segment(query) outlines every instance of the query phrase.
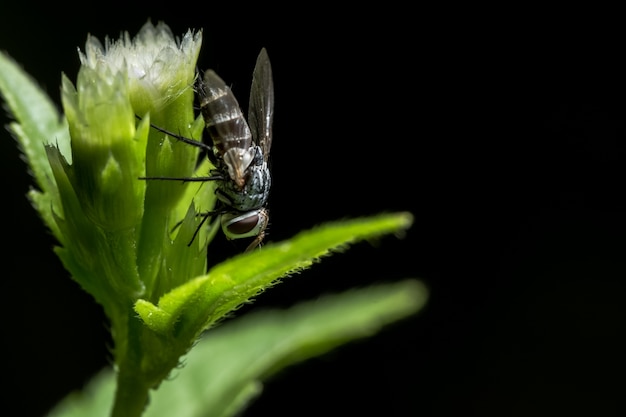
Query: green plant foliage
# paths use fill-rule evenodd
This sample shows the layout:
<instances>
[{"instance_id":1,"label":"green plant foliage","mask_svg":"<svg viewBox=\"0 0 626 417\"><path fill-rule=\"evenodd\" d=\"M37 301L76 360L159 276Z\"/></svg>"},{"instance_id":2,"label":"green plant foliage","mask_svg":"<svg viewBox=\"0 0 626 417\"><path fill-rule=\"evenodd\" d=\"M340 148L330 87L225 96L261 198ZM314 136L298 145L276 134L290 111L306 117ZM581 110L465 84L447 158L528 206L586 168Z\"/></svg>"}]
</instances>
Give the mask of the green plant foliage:
<instances>
[{"instance_id":1,"label":"green plant foliage","mask_svg":"<svg viewBox=\"0 0 626 417\"><path fill-rule=\"evenodd\" d=\"M27 196L58 243L54 250L72 278L102 306L109 320L114 344L112 352L116 372L104 371L83 393L69 396L53 415L105 415L102 407L111 407L113 417L135 417L147 412L150 416L229 416L241 410L249 400L259 394L262 380L285 366L325 352L345 342L373 334L380 326L417 311L425 301L425 290L415 281L356 291L283 312L266 313L233 322L221 323L237 308L283 279L354 243L406 232L413 220L411 213L393 213L326 223L286 241L268 244L257 250L236 256L207 270L207 249L217 228L206 223L189 247L188 243L202 220L196 213L210 211L215 203L214 184L177 181L143 181L141 177L160 176L175 177L204 176L212 168L207 160L197 167L198 149L151 127L151 123L188 137L201 138L204 122L193 114L195 64L201 44L201 31L190 31L176 39L165 24L147 23L133 39L128 35L103 46L96 38L88 37L76 83L62 75L61 97L64 115L58 113L52 101L10 57L0 51L0 92L14 121L9 125L36 184ZM162 383L173 370L181 377ZM181 390L196 398L182 401ZM192 348L207 329L206 340ZM187 367L178 369L185 354Z\"/></svg>"},{"instance_id":2,"label":"green plant foliage","mask_svg":"<svg viewBox=\"0 0 626 417\"><path fill-rule=\"evenodd\" d=\"M325 296L313 301L305 302L285 310L269 310L250 314L230 321L206 334L184 359L184 367L175 371L172 380L165 382L153 395L145 417L194 417L213 416L226 417L235 415L262 391L263 380L289 365L326 352L349 341L373 335L385 325L414 313L424 306L428 293L419 281L407 280L391 284L373 286ZM114 374L108 369L93 379L83 393L69 395L48 417L106 416L114 393Z\"/></svg>"}]
</instances>

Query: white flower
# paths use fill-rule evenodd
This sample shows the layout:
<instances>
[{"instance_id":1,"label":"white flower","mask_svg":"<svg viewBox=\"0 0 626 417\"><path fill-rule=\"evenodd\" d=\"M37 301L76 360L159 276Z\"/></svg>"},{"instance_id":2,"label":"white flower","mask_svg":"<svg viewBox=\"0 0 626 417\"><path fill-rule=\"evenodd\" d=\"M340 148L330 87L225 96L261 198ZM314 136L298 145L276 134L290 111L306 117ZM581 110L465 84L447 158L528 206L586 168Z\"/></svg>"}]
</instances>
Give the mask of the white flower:
<instances>
[{"instance_id":1,"label":"white flower","mask_svg":"<svg viewBox=\"0 0 626 417\"><path fill-rule=\"evenodd\" d=\"M173 101L186 90L193 88L195 76L195 66L201 45L202 31L187 31L181 40L175 38L170 29L165 23L160 22L155 26L149 20L133 39L126 31L119 40L112 41L106 37L104 47L96 37L88 36L84 53L79 50L79 55L82 65L93 69L99 72L122 73L128 77L128 85L133 107L138 115L151 110L160 110Z\"/></svg>"}]
</instances>

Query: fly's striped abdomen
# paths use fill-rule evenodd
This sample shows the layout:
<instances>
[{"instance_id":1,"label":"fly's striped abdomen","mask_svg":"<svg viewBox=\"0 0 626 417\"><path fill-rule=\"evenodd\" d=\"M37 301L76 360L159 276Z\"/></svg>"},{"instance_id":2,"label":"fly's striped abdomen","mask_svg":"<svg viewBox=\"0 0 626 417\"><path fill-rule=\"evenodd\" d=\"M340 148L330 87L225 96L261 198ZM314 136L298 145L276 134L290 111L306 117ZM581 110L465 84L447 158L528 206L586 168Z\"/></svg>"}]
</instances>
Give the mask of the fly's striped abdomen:
<instances>
[{"instance_id":1,"label":"fly's striped abdomen","mask_svg":"<svg viewBox=\"0 0 626 417\"><path fill-rule=\"evenodd\" d=\"M250 130L244 116L234 95L230 89L214 71L210 70L205 73L204 79L200 86L201 99L200 104L201 110L206 126L214 145L217 149L220 155L224 155L229 149L234 148L247 149L251 146L252 138Z\"/></svg>"},{"instance_id":2,"label":"fly's striped abdomen","mask_svg":"<svg viewBox=\"0 0 626 417\"><path fill-rule=\"evenodd\" d=\"M205 73L203 81L200 85L200 92L201 96L200 105L206 127L211 137L218 159L223 161L230 177L239 189L244 188L246 171L255 156L251 148L252 140L251 132L237 101L231 90L214 71L210 70Z\"/></svg>"}]
</instances>

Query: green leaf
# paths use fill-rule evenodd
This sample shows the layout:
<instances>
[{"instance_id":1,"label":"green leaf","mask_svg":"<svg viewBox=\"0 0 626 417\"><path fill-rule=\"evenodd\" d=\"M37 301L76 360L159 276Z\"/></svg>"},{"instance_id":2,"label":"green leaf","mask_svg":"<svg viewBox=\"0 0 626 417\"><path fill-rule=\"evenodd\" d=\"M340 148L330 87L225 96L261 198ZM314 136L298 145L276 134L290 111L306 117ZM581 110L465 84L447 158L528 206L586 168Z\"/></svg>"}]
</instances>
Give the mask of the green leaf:
<instances>
[{"instance_id":1,"label":"green leaf","mask_svg":"<svg viewBox=\"0 0 626 417\"><path fill-rule=\"evenodd\" d=\"M427 299L427 290L419 281L407 280L399 282L351 290L341 294L330 295L283 310L270 310L245 316L229 322L209 332L186 357L182 368L153 394L144 417L205 417L227 417L236 415L261 393L263 380L290 365L327 352L336 347L352 340L372 336L385 325L420 311ZM106 416L104 403L112 400L113 375L109 372L100 374L83 395L74 394L66 398L49 417Z\"/></svg>"},{"instance_id":2,"label":"green leaf","mask_svg":"<svg viewBox=\"0 0 626 417\"><path fill-rule=\"evenodd\" d=\"M169 381L163 383L161 387L153 396L145 417L162 417L166 416L193 417L205 416L222 417L232 416L242 409L251 399L259 394L262 380L291 364L325 353L348 341L373 335L385 325L414 313L424 305L427 297L425 288L417 281L410 280L402 282L349 291L339 295L327 296L311 302L303 303L287 310L275 310L252 314L228 323L209 332L185 359L185 367Z\"/></svg>"},{"instance_id":3,"label":"green leaf","mask_svg":"<svg viewBox=\"0 0 626 417\"><path fill-rule=\"evenodd\" d=\"M321 257L346 247L350 243L366 239L373 239L385 234L403 232L412 223L412 215L408 213L394 213L329 223L299 234L289 240L278 243L269 244L260 249L234 257L212 268L209 273L190 280L161 296L156 305L147 299L138 299L133 307L145 326L142 338L143 344L158 353L142 360L144 372L151 375L151 382L164 378L179 361L181 356L188 352L202 332L213 325L242 304L276 283L279 279L309 266Z\"/></svg>"},{"instance_id":4,"label":"green leaf","mask_svg":"<svg viewBox=\"0 0 626 417\"><path fill-rule=\"evenodd\" d=\"M32 189L28 192L29 200L58 241L62 241L62 236L54 218L55 213L62 213L60 200L44 145L52 143L56 144L65 156L71 161L71 153L69 149L69 134L66 121L61 117L54 104L47 95L29 75L9 56L0 51L0 95L4 100L8 111L15 121L9 124L8 129L14 137L40 190Z\"/></svg>"},{"instance_id":5,"label":"green leaf","mask_svg":"<svg viewBox=\"0 0 626 417\"><path fill-rule=\"evenodd\" d=\"M16 121L9 125L9 129L17 139L19 145L27 160L38 185L47 193L51 192L55 189L52 175L44 147L45 144L58 144L65 157L71 161L71 155L69 151L69 134L66 122L61 117L54 104L47 95L29 75L9 56L0 51L0 95L3 97L9 111Z\"/></svg>"},{"instance_id":6,"label":"green leaf","mask_svg":"<svg viewBox=\"0 0 626 417\"><path fill-rule=\"evenodd\" d=\"M395 213L329 223L301 233L289 240L279 243L266 245L262 249L239 255L216 266L206 275L191 280L161 297L157 306L146 300L138 300L134 308L149 328L159 334L167 336L175 334L178 341L188 338L195 339L199 333L209 327L236 308L275 283L277 279L293 273L309 266L321 257L341 249L358 240L369 239L385 234L403 231L411 225L413 216L409 213Z\"/></svg>"}]
</instances>

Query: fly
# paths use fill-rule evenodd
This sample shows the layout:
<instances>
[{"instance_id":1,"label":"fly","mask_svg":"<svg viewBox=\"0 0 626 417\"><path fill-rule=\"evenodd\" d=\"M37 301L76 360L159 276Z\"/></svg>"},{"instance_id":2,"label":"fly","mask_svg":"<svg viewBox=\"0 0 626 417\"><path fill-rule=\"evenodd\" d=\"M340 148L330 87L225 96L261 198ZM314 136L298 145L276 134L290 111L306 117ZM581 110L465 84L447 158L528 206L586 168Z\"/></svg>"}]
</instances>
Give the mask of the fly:
<instances>
[{"instance_id":1,"label":"fly","mask_svg":"<svg viewBox=\"0 0 626 417\"><path fill-rule=\"evenodd\" d=\"M274 98L271 64L266 51L263 47L257 58L251 86L247 122L232 91L214 71L208 69L199 83L200 110L213 145L209 146L202 142L180 136L154 126L158 130L181 141L203 149L214 167L206 177L177 178L169 177L144 177L140 179L150 179L192 181L217 181L216 193L217 204L215 209L202 214L203 218L195 232L190 243L194 240L205 221L214 216L219 215L222 229L227 239L254 238L245 251L249 251L260 245L264 238L269 219L267 204L271 183L271 178L268 162L271 147Z\"/></svg>"}]
</instances>

